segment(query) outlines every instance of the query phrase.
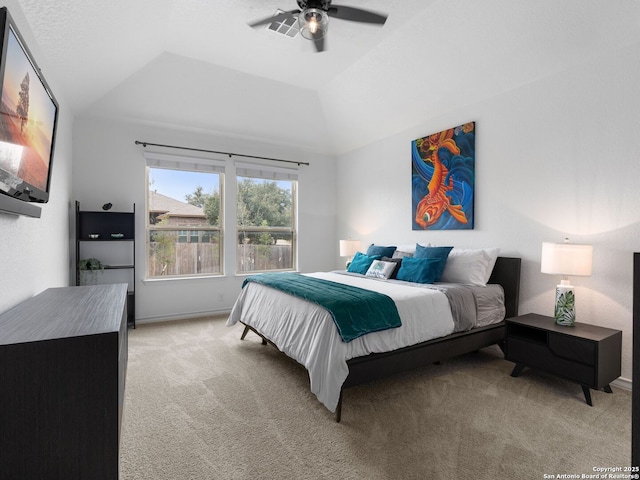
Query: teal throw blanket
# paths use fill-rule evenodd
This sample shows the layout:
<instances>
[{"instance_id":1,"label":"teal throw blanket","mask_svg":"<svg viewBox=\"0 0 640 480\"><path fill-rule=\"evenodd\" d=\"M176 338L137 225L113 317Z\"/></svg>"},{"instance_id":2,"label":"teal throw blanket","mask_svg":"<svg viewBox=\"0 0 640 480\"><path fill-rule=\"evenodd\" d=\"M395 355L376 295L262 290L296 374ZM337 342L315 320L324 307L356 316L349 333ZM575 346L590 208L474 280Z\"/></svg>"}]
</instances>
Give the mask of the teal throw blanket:
<instances>
[{"instance_id":1,"label":"teal throw blanket","mask_svg":"<svg viewBox=\"0 0 640 480\"><path fill-rule=\"evenodd\" d=\"M294 273L285 272L254 275L244 280L243 289L248 282L258 283L284 292L296 296L325 308L331 315L344 342L348 342L365 334L401 326L401 321L394 301L386 295L360 288Z\"/></svg>"}]
</instances>

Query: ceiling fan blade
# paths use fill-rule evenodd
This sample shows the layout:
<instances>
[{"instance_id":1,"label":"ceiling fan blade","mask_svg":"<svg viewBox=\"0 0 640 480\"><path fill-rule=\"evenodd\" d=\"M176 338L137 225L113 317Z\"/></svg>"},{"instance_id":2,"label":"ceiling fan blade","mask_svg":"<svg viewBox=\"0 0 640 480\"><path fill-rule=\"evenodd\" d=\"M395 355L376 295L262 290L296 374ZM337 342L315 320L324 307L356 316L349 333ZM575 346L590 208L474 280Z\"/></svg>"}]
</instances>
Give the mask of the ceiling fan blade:
<instances>
[{"instance_id":1,"label":"ceiling fan blade","mask_svg":"<svg viewBox=\"0 0 640 480\"><path fill-rule=\"evenodd\" d=\"M300 12L300 10L297 9L285 12L272 16L267 17L253 22L248 23L248 25L254 28L263 25L271 24L271 23L284 20L291 17L298 15Z\"/></svg>"},{"instance_id":2,"label":"ceiling fan blade","mask_svg":"<svg viewBox=\"0 0 640 480\"><path fill-rule=\"evenodd\" d=\"M317 52L319 53L324 51L325 42L324 40L324 36L318 37L317 39L315 35L314 34L314 38L313 42Z\"/></svg>"},{"instance_id":3,"label":"ceiling fan blade","mask_svg":"<svg viewBox=\"0 0 640 480\"><path fill-rule=\"evenodd\" d=\"M381 14L368 10L345 6L331 5L327 12L330 17L332 17L344 20L375 24L384 25L388 15Z\"/></svg>"}]
</instances>

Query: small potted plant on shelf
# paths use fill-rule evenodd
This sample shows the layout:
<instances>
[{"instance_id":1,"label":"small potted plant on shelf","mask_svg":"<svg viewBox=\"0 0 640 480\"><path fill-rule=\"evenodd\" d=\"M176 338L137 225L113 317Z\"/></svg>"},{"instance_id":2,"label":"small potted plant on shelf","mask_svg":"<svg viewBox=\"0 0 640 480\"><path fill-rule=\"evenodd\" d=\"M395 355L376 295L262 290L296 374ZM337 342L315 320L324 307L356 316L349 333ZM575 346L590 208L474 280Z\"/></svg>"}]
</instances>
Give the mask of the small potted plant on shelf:
<instances>
[{"instance_id":1,"label":"small potted plant on shelf","mask_svg":"<svg viewBox=\"0 0 640 480\"><path fill-rule=\"evenodd\" d=\"M83 259L79 260L78 267L80 271L80 285L93 285L97 284L97 278L99 273L103 273L105 266L100 260L93 258Z\"/></svg>"}]
</instances>

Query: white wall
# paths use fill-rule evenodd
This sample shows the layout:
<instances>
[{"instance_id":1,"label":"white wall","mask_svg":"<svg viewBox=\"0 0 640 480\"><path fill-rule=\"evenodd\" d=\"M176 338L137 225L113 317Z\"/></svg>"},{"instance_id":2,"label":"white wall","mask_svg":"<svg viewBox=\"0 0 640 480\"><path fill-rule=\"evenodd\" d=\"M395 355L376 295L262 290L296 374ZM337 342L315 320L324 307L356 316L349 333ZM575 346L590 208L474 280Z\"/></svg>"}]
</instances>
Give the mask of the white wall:
<instances>
[{"instance_id":1,"label":"white wall","mask_svg":"<svg viewBox=\"0 0 640 480\"><path fill-rule=\"evenodd\" d=\"M2 270L0 277L0 312L4 312L19 303L50 287L68 286L70 280L69 273L69 208L71 184L72 116L58 86L57 79L47 74L47 59L42 55L31 30L25 20L20 7L15 1L3 2L8 9L49 84L60 105L60 112L53 165L52 183L49 202L42 205L41 219L0 213L0 263Z\"/></svg>"},{"instance_id":2,"label":"white wall","mask_svg":"<svg viewBox=\"0 0 640 480\"><path fill-rule=\"evenodd\" d=\"M130 211L132 204L136 203L136 265L136 310L138 322L158 320L229 311L240 290L243 277L234 276L235 259L233 246L236 239L231 229L225 239L225 252L226 276L183 280L144 282L145 241L145 202L146 186L143 148L134 144L135 140L203 149L241 153L309 162L311 166L301 166L299 170L298 214L299 228L298 266L300 271L325 270L332 267L337 251L335 228L335 158L285 147L232 137L190 132L106 119L98 119L85 116L77 119L75 123L74 157L75 161L73 175L74 199L79 201L83 210L99 209L106 201L114 204L113 210ZM234 210L225 204L225 215L230 225L235 223ZM156 151L179 155L196 155L189 152L156 148ZM230 160L227 175L235 174ZM248 161L238 157L233 160Z\"/></svg>"},{"instance_id":3,"label":"white wall","mask_svg":"<svg viewBox=\"0 0 640 480\"><path fill-rule=\"evenodd\" d=\"M88 110L97 115L122 120L143 122L179 130L203 131L208 135L216 132L224 136L272 144L285 145L289 148L326 153L330 146L318 93L312 89L298 87L200 61L167 53L163 53L145 65L93 104Z\"/></svg>"},{"instance_id":4,"label":"white wall","mask_svg":"<svg viewBox=\"0 0 640 480\"><path fill-rule=\"evenodd\" d=\"M338 236L359 238L365 248L370 241L383 244L420 242L463 247L501 247L503 255L522 257L520 312L553 315L554 287L561 278L540 274L540 253L543 240L561 242L566 235L575 243L589 243L594 245L593 272L592 277L576 277L571 280L577 287L577 321L623 330L622 378L631 379L632 349L632 252L640 250L640 198L638 192L640 149L640 92L640 47L636 43L615 50L486 100L454 109L436 118L424 117L424 123L338 157ZM415 232L411 230L411 140L470 121L477 121L475 229L470 231L437 231Z\"/></svg>"},{"instance_id":5,"label":"white wall","mask_svg":"<svg viewBox=\"0 0 640 480\"><path fill-rule=\"evenodd\" d=\"M381 138L399 133L412 126L421 124L425 118L436 118L447 112L473 104L542 79L551 73L560 72L599 57L622 45L637 45L640 40L640 3L636 0L537 0L533 2L526 0L448 0L432 2L427 8L419 8L401 29L388 36L367 55L360 58L348 68L341 72L319 91L334 152L343 153L364 146ZM594 61L593 70L601 68Z\"/></svg>"}]
</instances>

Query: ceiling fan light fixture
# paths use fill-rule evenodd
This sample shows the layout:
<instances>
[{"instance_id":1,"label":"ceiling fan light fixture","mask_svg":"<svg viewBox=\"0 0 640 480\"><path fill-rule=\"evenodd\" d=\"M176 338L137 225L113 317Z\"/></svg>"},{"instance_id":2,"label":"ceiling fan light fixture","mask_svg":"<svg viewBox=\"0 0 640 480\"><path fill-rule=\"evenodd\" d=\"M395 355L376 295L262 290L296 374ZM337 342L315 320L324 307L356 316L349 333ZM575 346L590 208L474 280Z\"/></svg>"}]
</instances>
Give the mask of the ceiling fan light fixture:
<instances>
[{"instance_id":1,"label":"ceiling fan light fixture","mask_svg":"<svg viewBox=\"0 0 640 480\"><path fill-rule=\"evenodd\" d=\"M308 40L317 40L323 38L326 34L328 29L329 19L327 12L321 9L315 8L306 8L298 15L298 21L301 35Z\"/></svg>"}]
</instances>

